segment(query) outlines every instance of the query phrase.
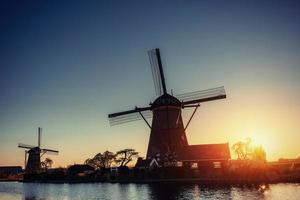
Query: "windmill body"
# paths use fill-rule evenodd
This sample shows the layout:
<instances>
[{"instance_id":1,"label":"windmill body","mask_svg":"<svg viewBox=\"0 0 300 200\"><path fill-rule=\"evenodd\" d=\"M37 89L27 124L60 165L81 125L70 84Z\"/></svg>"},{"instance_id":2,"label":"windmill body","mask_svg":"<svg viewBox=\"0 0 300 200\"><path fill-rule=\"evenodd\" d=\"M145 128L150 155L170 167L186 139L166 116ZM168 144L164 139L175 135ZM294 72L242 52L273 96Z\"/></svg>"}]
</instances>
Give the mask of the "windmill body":
<instances>
[{"instance_id":1,"label":"windmill body","mask_svg":"<svg viewBox=\"0 0 300 200\"><path fill-rule=\"evenodd\" d=\"M153 49L148 52L153 76L155 89L157 96L156 100L147 107L136 107L132 110L110 114L108 116L111 125L115 125L142 119L144 120L151 130L146 159L156 159L161 163L181 160L187 155L183 155L183 152L187 152L191 149L188 143L185 131L194 115L201 103L226 98L225 90L224 87L220 87L211 89L187 93L174 96L167 93L165 79L159 49ZM181 113L183 108L194 108L194 110L186 125L183 124L182 115ZM229 154L228 145L221 145L224 151L226 151L226 157ZM193 147L193 149L209 149L211 148L206 146L205 148L197 148ZM147 118L152 118L152 123L147 122ZM195 154L195 152L191 152L190 155Z\"/></svg>"},{"instance_id":2,"label":"windmill body","mask_svg":"<svg viewBox=\"0 0 300 200\"><path fill-rule=\"evenodd\" d=\"M28 152L28 159L25 170L27 174L28 173L37 173L41 171L41 149L38 147L33 147L35 148L31 148Z\"/></svg>"},{"instance_id":3,"label":"windmill body","mask_svg":"<svg viewBox=\"0 0 300 200\"><path fill-rule=\"evenodd\" d=\"M168 94L164 94L155 100L153 104L151 109L153 113L153 117L149 142L147 154L147 158L149 159L160 156L171 155L178 155L179 151L181 150L183 146L187 146L188 144L183 124L181 113L181 102L176 98Z\"/></svg>"},{"instance_id":4,"label":"windmill body","mask_svg":"<svg viewBox=\"0 0 300 200\"><path fill-rule=\"evenodd\" d=\"M41 156L45 154L45 153L49 153L57 155L58 153L58 151L56 150L41 148L41 129L39 126L38 131L38 145L36 146L23 144L19 143L18 147L21 148L28 149L30 150L25 150L25 172L28 174L37 174L41 172ZM28 155L28 160L27 157L27 153Z\"/></svg>"}]
</instances>

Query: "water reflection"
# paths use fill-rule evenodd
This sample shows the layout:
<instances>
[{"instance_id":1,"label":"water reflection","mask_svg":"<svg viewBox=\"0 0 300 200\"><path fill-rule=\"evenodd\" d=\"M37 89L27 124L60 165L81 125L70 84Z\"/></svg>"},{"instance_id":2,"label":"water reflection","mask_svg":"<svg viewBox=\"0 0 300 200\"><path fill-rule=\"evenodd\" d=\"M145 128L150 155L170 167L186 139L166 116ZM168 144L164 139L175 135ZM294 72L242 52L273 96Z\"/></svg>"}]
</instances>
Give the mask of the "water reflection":
<instances>
[{"instance_id":1,"label":"water reflection","mask_svg":"<svg viewBox=\"0 0 300 200\"><path fill-rule=\"evenodd\" d=\"M213 199L211 200L220 199L246 199L259 199L263 199L264 197L263 193L257 190L258 186L202 186L197 184L188 186L187 185L165 184L161 184L157 185L152 185L148 187L151 192L151 199L156 200L160 200L164 199L168 200L191 199Z\"/></svg>"},{"instance_id":2,"label":"water reflection","mask_svg":"<svg viewBox=\"0 0 300 200\"><path fill-rule=\"evenodd\" d=\"M167 200L200 199L272 199L300 199L300 184L282 184L260 185L224 186L206 186L195 184L152 184L130 184L106 183L84 184L49 184L27 183L0 183L0 199L9 200L21 199L30 200L55 200L60 199L64 200L91 199L112 200L110 199L139 200Z\"/></svg>"},{"instance_id":3,"label":"water reflection","mask_svg":"<svg viewBox=\"0 0 300 200\"><path fill-rule=\"evenodd\" d=\"M175 199L173 200L182 199L197 199L201 198L210 199L240 199L244 197L255 199L263 197L259 191L254 187L206 187L198 185L188 185L166 184L150 184L152 185L144 184L64 184L60 185L52 184L36 184L28 183L23 185L23 192L25 200L30 199L142 199L149 200L147 199L160 200L164 199L168 200Z\"/></svg>"},{"instance_id":4,"label":"water reflection","mask_svg":"<svg viewBox=\"0 0 300 200\"><path fill-rule=\"evenodd\" d=\"M166 184L154 184L150 185L146 184L58 184L41 184L25 183L23 186L24 199L146 199L144 200L152 199L156 200L165 199L197 199L201 198L210 199L240 199L243 197L253 198L257 199L261 193L257 192L256 188L242 187L217 187L201 187L198 185L188 185Z\"/></svg>"}]
</instances>

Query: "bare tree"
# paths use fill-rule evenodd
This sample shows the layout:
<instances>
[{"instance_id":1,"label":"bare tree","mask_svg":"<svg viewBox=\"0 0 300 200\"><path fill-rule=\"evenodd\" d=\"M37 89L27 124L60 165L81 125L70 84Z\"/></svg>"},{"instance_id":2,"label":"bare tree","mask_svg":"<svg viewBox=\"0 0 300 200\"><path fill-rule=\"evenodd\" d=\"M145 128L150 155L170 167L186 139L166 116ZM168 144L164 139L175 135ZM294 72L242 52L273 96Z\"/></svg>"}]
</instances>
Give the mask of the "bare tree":
<instances>
[{"instance_id":1,"label":"bare tree","mask_svg":"<svg viewBox=\"0 0 300 200\"><path fill-rule=\"evenodd\" d=\"M237 156L237 159L240 160L244 160L246 159L245 146L244 142L240 141L232 145L232 147L231 147L234 152Z\"/></svg>"},{"instance_id":2,"label":"bare tree","mask_svg":"<svg viewBox=\"0 0 300 200\"><path fill-rule=\"evenodd\" d=\"M105 151L103 154L101 153L96 154L93 158L89 159L86 159L84 163L89 165L97 169L102 168L102 167L107 168L111 167L111 164L114 162L115 158L115 154L109 151Z\"/></svg>"},{"instance_id":3,"label":"bare tree","mask_svg":"<svg viewBox=\"0 0 300 200\"><path fill-rule=\"evenodd\" d=\"M232 145L232 149L237 156L239 160L246 160L251 158L252 151L251 142L252 142L251 138L246 138L245 141L239 141L236 143Z\"/></svg>"},{"instance_id":4,"label":"bare tree","mask_svg":"<svg viewBox=\"0 0 300 200\"><path fill-rule=\"evenodd\" d=\"M53 161L53 160L49 158L45 158L45 160L41 162L41 167L47 171L48 169L52 167Z\"/></svg>"},{"instance_id":5,"label":"bare tree","mask_svg":"<svg viewBox=\"0 0 300 200\"><path fill-rule=\"evenodd\" d=\"M120 167L125 166L134 159L138 157L138 152L137 152L133 149L125 149L121 150L116 153L116 157L115 161Z\"/></svg>"},{"instance_id":6,"label":"bare tree","mask_svg":"<svg viewBox=\"0 0 300 200\"><path fill-rule=\"evenodd\" d=\"M252 143L252 142L251 138L246 138L245 141L240 141L232 145L232 149L237 156L238 158L238 160L254 160L259 161L257 160L265 161L266 159L266 155L265 151L261 145L259 146L254 146Z\"/></svg>"},{"instance_id":7,"label":"bare tree","mask_svg":"<svg viewBox=\"0 0 300 200\"><path fill-rule=\"evenodd\" d=\"M117 156L113 153L109 151L105 151L102 156L102 166L104 166L106 168L112 167L111 166L114 161L116 157Z\"/></svg>"},{"instance_id":8,"label":"bare tree","mask_svg":"<svg viewBox=\"0 0 300 200\"><path fill-rule=\"evenodd\" d=\"M89 158L85 160L84 163L85 164L90 166L94 168L98 168L96 161L92 158Z\"/></svg>"}]
</instances>

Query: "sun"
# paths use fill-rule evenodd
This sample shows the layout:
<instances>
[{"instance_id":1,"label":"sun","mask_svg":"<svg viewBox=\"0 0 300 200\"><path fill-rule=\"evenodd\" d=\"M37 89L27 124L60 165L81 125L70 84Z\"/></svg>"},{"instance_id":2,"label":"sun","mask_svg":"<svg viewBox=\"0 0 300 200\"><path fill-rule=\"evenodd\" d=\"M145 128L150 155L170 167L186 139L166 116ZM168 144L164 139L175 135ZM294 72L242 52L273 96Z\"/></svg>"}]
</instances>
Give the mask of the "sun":
<instances>
[{"instance_id":1,"label":"sun","mask_svg":"<svg viewBox=\"0 0 300 200\"><path fill-rule=\"evenodd\" d=\"M268 139L261 135L257 136L258 135L255 135L250 137L252 140L252 145L256 146L260 146L264 147L265 151L266 150L268 149L270 145L270 141L268 141Z\"/></svg>"},{"instance_id":2,"label":"sun","mask_svg":"<svg viewBox=\"0 0 300 200\"><path fill-rule=\"evenodd\" d=\"M251 143L253 147L257 147L260 146L265 150L267 157L267 159L271 157L272 157L272 151L274 146L274 142L265 131L259 130L260 131L255 130L257 131L253 131L246 133L244 133L243 136L244 139L249 138L251 139Z\"/></svg>"}]
</instances>

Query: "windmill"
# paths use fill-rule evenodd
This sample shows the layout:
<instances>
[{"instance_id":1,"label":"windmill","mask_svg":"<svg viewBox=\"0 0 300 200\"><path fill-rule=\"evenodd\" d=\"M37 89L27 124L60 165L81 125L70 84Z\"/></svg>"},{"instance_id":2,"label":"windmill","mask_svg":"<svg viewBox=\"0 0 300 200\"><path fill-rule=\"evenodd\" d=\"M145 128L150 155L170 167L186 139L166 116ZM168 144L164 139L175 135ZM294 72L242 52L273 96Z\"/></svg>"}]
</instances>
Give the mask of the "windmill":
<instances>
[{"instance_id":1,"label":"windmill","mask_svg":"<svg viewBox=\"0 0 300 200\"><path fill-rule=\"evenodd\" d=\"M173 96L167 92L164 74L159 49L157 48L148 51L149 58L151 66L155 89L157 97L155 101L146 107L136 107L131 110L110 114L108 116L111 125L115 125L133 121L143 119L151 130L146 159L150 159L159 157L165 160L168 158L181 160L177 157L182 149L182 148L188 146L187 136L185 132L200 104L206 102L226 98L224 86L211 89L187 93ZM181 113L183 108L195 108L186 125L183 124L182 116ZM152 123L150 124L146 119L152 117Z\"/></svg>"},{"instance_id":2,"label":"windmill","mask_svg":"<svg viewBox=\"0 0 300 200\"><path fill-rule=\"evenodd\" d=\"M38 128L38 145L36 146L19 143L18 146L20 148L28 149L30 150L25 150L25 169L26 173L36 173L40 172L41 168L41 157L46 153L57 155L59 151L50 149L42 148L41 147L41 132L42 130L39 126ZM27 153L28 155L28 161L27 158Z\"/></svg>"}]
</instances>

